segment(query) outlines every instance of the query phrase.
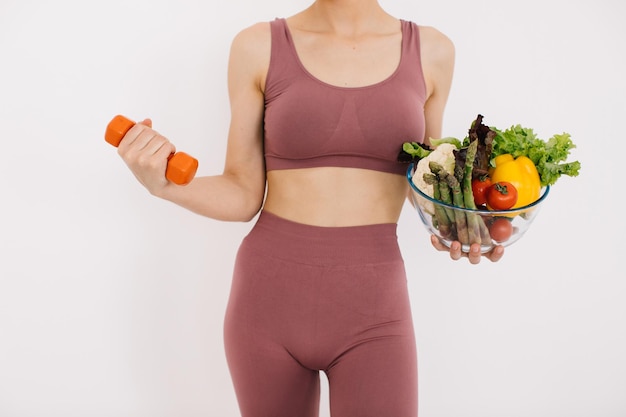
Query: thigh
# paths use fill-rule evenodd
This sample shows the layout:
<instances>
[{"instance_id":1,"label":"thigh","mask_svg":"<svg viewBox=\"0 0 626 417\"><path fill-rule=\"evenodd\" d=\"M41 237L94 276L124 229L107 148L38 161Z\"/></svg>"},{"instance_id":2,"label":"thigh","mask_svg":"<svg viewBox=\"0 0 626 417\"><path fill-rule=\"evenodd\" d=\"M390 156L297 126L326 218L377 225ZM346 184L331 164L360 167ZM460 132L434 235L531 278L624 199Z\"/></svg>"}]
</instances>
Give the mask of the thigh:
<instances>
[{"instance_id":1,"label":"thigh","mask_svg":"<svg viewBox=\"0 0 626 417\"><path fill-rule=\"evenodd\" d=\"M285 333L285 322L289 321L289 315L280 302L286 295L281 293L279 263L267 257L250 253L246 245L243 244L236 262L231 291L224 324L224 339L226 356L242 417L318 417L320 394L319 372L304 367L293 357L284 343Z\"/></svg>"},{"instance_id":2,"label":"thigh","mask_svg":"<svg viewBox=\"0 0 626 417\"><path fill-rule=\"evenodd\" d=\"M236 330L227 331L226 344L227 359L239 406L242 417L319 417L320 390L319 372L304 368L283 348L267 342L257 340L252 341L239 337Z\"/></svg>"},{"instance_id":3,"label":"thigh","mask_svg":"<svg viewBox=\"0 0 626 417\"><path fill-rule=\"evenodd\" d=\"M344 343L345 348L328 370L330 401L332 417L380 417L417 417L417 355L413 324L405 272L402 261L372 266L369 275L362 271L358 280L359 288L345 293L349 296L344 300L361 314L347 320L344 326L348 338Z\"/></svg>"},{"instance_id":4,"label":"thigh","mask_svg":"<svg viewBox=\"0 0 626 417\"><path fill-rule=\"evenodd\" d=\"M331 413L332 417L381 417L417 417L417 358L412 326L407 323L390 323L388 335L370 337L345 354L328 372Z\"/></svg>"}]
</instances>

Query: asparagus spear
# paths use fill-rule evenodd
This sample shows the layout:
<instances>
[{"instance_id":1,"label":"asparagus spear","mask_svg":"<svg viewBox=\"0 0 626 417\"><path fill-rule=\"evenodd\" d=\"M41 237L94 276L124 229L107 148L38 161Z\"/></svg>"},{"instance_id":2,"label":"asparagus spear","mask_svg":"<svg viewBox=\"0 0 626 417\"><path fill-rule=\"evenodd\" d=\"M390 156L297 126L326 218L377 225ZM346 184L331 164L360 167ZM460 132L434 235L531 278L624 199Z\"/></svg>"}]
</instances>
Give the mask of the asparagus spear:
<instances>
[{"instance_id":1,"label":"asparagus spear","mask_svg":"<svg viewBox=\"0 0 626 417\"><path fill-rule=\"evenodd\" d=\"M448 172L444 169L442 165L434 161L430 161L429 166L430 170L436 175L439 181L439 192L441 200L445 203L449 205L454 205L449 186L447 180ZM453 209L445 207L445 210L451 223L453 234L456 234L455 215Z\"/></svg>"},{"instance_id":2,"label":"asparagus spear","mask_svg":"<svg viewBox=\"0 0 626 417\"><path fill-rule=\"evenodd\" d=\"M472 188L472 175L473 167L478 145L478 141L474 139L467 148L466 158L462 182L462 191L465 207L469 209L476 209ZM468 233L469 243L481 243L481 236L480 227L479 223L483 221L476 213L466 213Z\"/></svg>"},{"instance_id":3,"label":"asparagus spear","mask_svg":"<svg viewBox=\"0 0 626 417\"><path fill-rule=\"evenodd\" d=\"M472 140L467 148L462 184L462 191L466 208L476 210L477 208L474 198L472 189L472 185L474 162L478 148L478 140ZM467 219L469 239L470 244L475 242L478 243L484 242L485 243L490 242L490 237L488 229L484 222L483 218L479 215L475 213L466 213Z\"/></svg>"},{"instance_id":4,"label":"asparagus spear","mask_svg":"<svg viewBox=\"0 0 626 417\"><path fill-rule=\"evenodd\" d=\"M449 239L452 231L451 228L450 220L443 206L436 204L434 206L435 213L435 217L439 231L444 238ZM441 201L439 182L438 177L434 174L430 173L426 173L423 175L424 181L428 184L433 185L433 198Z\"/></svg>"},{"instance_id":5,"label":"asparagus spear","mask_svg":"<svg viewBox=\"0 0 626 417\"><path fill-rule=\"evenodd\" d=\"M463 244L470 244L469 233L467 225L467 220L465 214L462 210L455 210L454 213L458 240ZM464 201L461 186L457 178L453 175L447 175L446 179L451 190L454 205L458 207L464 208Z\"/></svg>"}]
</instances>

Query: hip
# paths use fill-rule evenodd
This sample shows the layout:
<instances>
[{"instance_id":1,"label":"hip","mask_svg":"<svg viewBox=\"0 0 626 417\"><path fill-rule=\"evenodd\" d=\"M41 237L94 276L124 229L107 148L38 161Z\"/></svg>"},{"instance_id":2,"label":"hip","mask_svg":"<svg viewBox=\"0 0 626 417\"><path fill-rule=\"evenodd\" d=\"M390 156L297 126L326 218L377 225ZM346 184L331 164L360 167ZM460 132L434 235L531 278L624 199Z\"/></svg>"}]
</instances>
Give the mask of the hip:
<instances>
[{"instance_id":1,"label":"hip","mask_svg":"<svg viewBox=\"0 0 626 417\"><path fill-rule=\"evenodd\" d=\"M268 258L304 264L328 266L342 266L402 262L402 257L398 243L397 234L397 224L393 222L355 226L348 226L330 227L305 224L283 218L267 211L262 211L256 223L250 232L244 239L240 248L240 252L259 255Z\"/></svg>"}]
</instances>

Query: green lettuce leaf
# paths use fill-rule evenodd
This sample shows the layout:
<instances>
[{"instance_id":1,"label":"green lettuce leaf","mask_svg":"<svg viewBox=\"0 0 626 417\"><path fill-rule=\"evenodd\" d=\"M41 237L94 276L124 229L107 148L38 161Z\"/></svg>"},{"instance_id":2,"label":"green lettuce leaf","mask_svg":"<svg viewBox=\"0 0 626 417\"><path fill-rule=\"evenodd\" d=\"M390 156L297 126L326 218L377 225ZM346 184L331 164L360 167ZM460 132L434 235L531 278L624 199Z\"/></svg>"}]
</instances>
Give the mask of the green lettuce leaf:
<instances>
[{"instance_id":1,"label":"green lettuce leaf","mask_svg":"<svg viewBox=\"0 0 626 417\"><path fill-rule=\"evenodd\" d=\"M497 133L493 143L492 158L502 154L510 154L515 158L523 154L531 159L537 168L543 186L553 184L563 175L574 177L578 175L581 166L579 161L566 162L571 150L576 147L568 133L556 134L546 141L539 139L532 129L523 127L519 125L515 125L505 130L500 130L493 128Z\"/></svg>"}]
</instances>

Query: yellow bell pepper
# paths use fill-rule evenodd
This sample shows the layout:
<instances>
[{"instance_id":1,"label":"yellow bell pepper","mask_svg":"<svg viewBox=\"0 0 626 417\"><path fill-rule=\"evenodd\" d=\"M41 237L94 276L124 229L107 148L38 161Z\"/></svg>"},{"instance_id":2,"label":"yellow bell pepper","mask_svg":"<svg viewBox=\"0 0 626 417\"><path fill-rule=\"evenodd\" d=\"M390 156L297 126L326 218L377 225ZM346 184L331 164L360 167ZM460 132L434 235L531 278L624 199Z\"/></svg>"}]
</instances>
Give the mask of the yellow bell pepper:
<instances>
[{"instance_id":1,"label":"yellow bell pepper","mask_svg":"<svg viewBox=\"0 0 626 417\"><path fill-rule=\"evenodd\" d=\"M520 156L516 158L509 154L498 155L494 160L495 164L495 168L491 171L490 176L493 183L505 181L510 183L517 188L518 196L518 200L512 208L518 208L530 204L539 199L541 188L539 175L535 165L527 156Z\"/></svg>"}]
</instances>

